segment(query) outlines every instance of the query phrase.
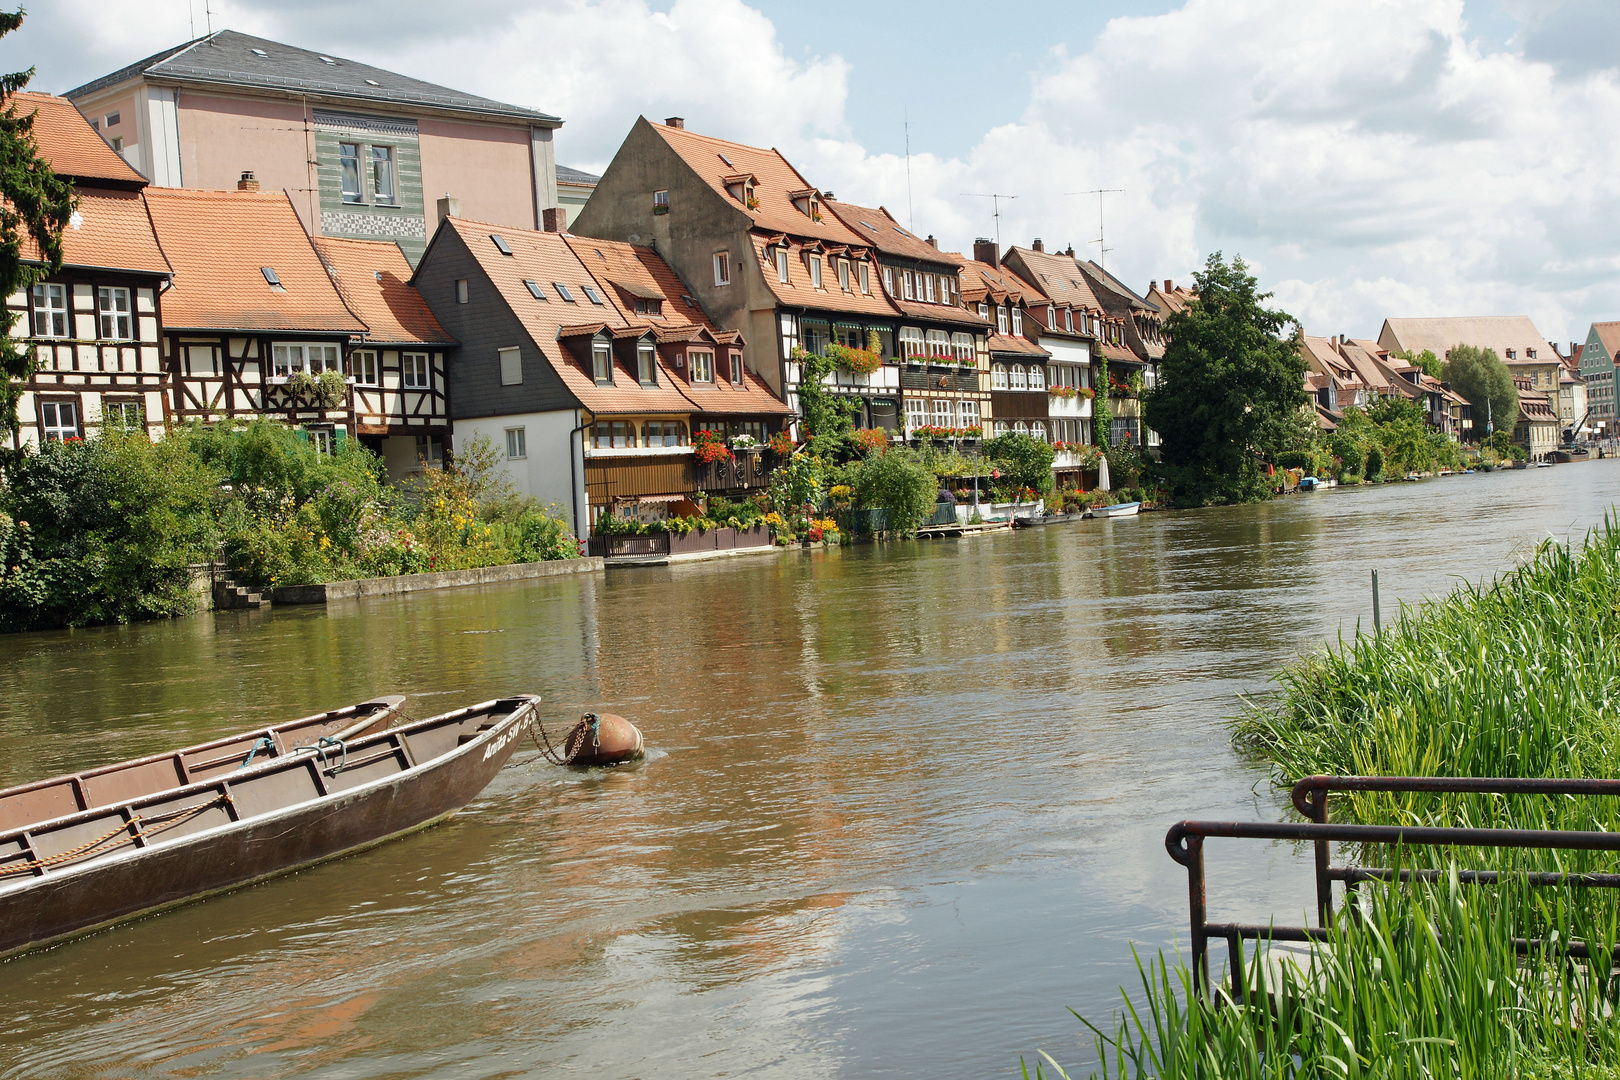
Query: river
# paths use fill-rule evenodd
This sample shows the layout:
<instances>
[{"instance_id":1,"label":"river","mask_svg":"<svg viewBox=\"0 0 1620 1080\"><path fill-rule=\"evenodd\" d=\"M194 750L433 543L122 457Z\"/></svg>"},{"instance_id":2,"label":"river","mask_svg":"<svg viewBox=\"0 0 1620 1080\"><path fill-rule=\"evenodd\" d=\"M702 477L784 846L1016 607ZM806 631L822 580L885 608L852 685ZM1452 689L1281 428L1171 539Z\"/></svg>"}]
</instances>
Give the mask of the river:
<instances>
[{"instance_id":1,"label":"river","mask_svg":"<svg viewBox=\"0 0 1620 1080\"><path fill-rule=\"evenodd\" d=\"M539 692L557 726L591 707L624 713L642 727L654 754L641 766L591 774L554 768L523 752L467 811L433 829L380 848L0 965L0 1077L979 1077L1010 1077L1040 1047L1073 1067L1091 1060L1090 1038L1064 1007L1104 1022L1135 975L1130 949L1186 946L1186 877L1163 850L1165 827L1182 817L1280 817L1284 802L1228 743L1224 721L1287 660L1371 619L1369 569L1379 569L1386 610L1504 570L1546 537L1579 539L1620 497L1620 462L1603 462L1294 496L1261 506L1164 513L956 540L856 547L265 612L232 612L140 626L0 637L0 786L118 760L394 691L416 717L512 692ZM1308 862L1288 845L1214 841L1207 846L1211 918L1297 920L1311 902Z\"/></svg>"}]
</instances>

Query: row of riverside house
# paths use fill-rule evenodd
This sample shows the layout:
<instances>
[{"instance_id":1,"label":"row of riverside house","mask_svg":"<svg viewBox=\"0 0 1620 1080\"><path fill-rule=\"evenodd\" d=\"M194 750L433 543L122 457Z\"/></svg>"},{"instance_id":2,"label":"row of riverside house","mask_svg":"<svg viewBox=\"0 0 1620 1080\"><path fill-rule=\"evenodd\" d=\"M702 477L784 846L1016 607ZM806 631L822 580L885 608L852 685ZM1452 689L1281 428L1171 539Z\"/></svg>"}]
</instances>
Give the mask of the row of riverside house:
<instances>
[{"instance_id":1,"label":"row of riverside house","mask_svg":"<svg viewBox=\"0 0 1620 1080\"><path fill-rule=\"evenodd\" d=\"M768 483L760 445L796 423L801 351L876 350L878 366L828 375L829 388L855 403L858 425L905 437L1020 432L1057 444L1059 475L1078 484L1082 444L1093 442L1094 394L1109 395L1113 441L1153 446L1136 399L1155 380L1166 306L1068 252L978 242L971 259L914 234L884 209L841 201L811 184L779 153L688 132L681 120L637 121L602 178L556 167L550 145L560 119L261 38L222 31L153 56L60 97L27 93L43 154L80 192L63 272L9 302L37 348L38 372L25 389L13 446L88 435L109 421L158 433L177 423L271 416L292 426L324 453L353 438L379 453L396 479L436 463L472 437L490 437L518 491L562 507L583 537L603 513L657 519L697 492L744 494ZM698 431L730 440L735 456L700 463L692 450ZM572 232L567 212L584 202Z\"/></svg>"}]
</instances>

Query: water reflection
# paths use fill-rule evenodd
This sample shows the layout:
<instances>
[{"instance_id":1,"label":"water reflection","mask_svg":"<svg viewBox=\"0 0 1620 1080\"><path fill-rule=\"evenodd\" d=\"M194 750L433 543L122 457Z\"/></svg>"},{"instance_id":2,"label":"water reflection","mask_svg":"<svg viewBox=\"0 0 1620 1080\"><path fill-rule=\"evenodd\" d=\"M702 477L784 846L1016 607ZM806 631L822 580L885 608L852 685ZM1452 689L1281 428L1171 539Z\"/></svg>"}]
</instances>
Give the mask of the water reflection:
<instances>
[{"instance_id":1,"label":"water reflection","mask_svg":"<svg viewBox=\"0 0 1620 1080\"><path fill-rule=\"evenodd\" d=\"M0 966L0 1076L523 1076L570 1070L624 1077L1012 1075L1017 1055L1038 1046L1080 1062L1080 1031L1062 1007L1105 1016L1131 973L1128 944L1169 945L1185 922L1185 878L1162 850L1165 825L1185 816L1277 816L1281 804L1228 746L1222 721L1287 658L1371 616L1366 571L1379 567L1388 607L1509 566L1517 551L1595 523L1620 491L1620 470L1605 462L1296 498L1266 506L1158 515L946 542L788 555L301 610L230 614L135 627L0 639L0 784L97 764L389 691L409 693L414 716L518 690L542 693L557 723L604 703L638 721L658 753L642 767L585 775L519 759L465 815L400 843ZM1291 848L1210 844L1212 917L1294 917L1311 899Z\"/></svg>"}]
</instances>

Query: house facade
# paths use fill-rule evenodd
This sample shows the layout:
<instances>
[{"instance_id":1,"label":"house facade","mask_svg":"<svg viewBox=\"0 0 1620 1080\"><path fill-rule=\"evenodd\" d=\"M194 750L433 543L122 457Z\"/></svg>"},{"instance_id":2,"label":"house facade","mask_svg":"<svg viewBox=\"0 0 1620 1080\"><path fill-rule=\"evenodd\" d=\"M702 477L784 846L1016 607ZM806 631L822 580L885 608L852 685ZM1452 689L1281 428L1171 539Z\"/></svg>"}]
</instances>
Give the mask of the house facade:
<instances>
[{"instance_id":1,"label":"house facade","mask_svg":"<svg viewBox=\"0 0 1620 1080\"><path fill-rule=\"evenodd\" d=\"M553 134L563 121L546 113L471 95L357 62L224 29L166 50L68 92L69 99L124 158L157 186L230 190L247 171L266 189L287 192L307 231L315 235L395 241L413 262L426 244L431 204L445 192L459 197L469 214L506 226L538 228L543 211L560 205ZM586 174L569 175L569 192L588 197Z\"/></svg>"},{"instance_id":2,"label":"house facade","mask_svg":"<svg viewBox=\"0 0 1620 1080\"><path fill-rule=\"evenodd\" d=\"M1588 425L1596 429L1602 438L1613 438L1620 425L1620 411L1616 397L1616 367L1620 357L1620 322L1593 323L1579 353L1578 371L1587 386L1587 400L1591 413Z\"/></svg>"},{"instance_id":3,"label":"house facade","mask_svg":"<svg viewBox=\"0 0 1620 1080\"><path fill-rule=\"evenodd\" d=\"M1081 390L1089 394L1090 370L1071 366L1072 387L1052 380L1051 355L1036 339L1038 326L1029 313L1027 286L998 262L995 242L979 238L975 243L975 258L961 261L964 302L989 324L987 336L991 406L994 419L989 435L1022 432L1040 440L1063 444L1090 442L1090 400Z\"/></svg>"},{"instance_id":4,"label":"house facade","mask_svg":"<svg viewBox=\"0 0 1620 1080\"><path fill-rule=\"evenodd\" d=\"M1541 390L1534 389L1529 378L1515 374L1514 383L1519 395L1518 413L1513 430L1513 440L1525 448L1531 461L1543 461L1558 445L1559 420L1554 400Z\"/></svg>"},{"instance_id":5,"label":"house facade","mask_svg":"<svg viewBox=\"0 0 1620 1080\"><path fill-rule=\"evenodd\" d=\"M1083 277L1106 313L1121 333L1119 342L1130 355L1132 364L1126 370L1139 373L1143 393L1157 386L1160 363L1164 355L1163 313L1154 305L1134 292L1094 261L1077 261ZM1159 446L1158 433L1141 424L1137 444L1150 452ZM1140 418L1140 405L1137 401L1135 415Z\"/></svg>"},{"instance_id":6,"label":"house facade","mask_svg":"<svg viewBox=\"0 0 1620 1080\"><path fill-rule=\"evenodd\" d=\"M149 222L143 192L147 182L90 130L66 99L24 92L14 96L19 112L35 112L35 140L54 170L74 183L80 203L63 235L63 268L25 292L6 298L7 312L15 317L10 334L33 347L36 371L22 386L17 426L5 436L13 450L50 441L88 437L110 424L160 434L167 418L168 380L159 343L164 291L174 275ZM38 265L44 260L25 238L22 258Z\"/></svg>"},{"instance_id":7,"label":"house facade","mask_svg":"<svg viewBox=\"0 0 1620 1080\"><path fill-rule=\"evenodd\" d=\"M1091 389L1097 394L1109 395L1108 370L1100 348L1101 338L1113 321L1104 319L1100 305L1071 255L1045 252L1043 241L1036 238L1028 248L1014 246L1002 257L1000 265L1019 282L1026 301L1022 320L1026 330L1049 355L1045 376L1048 387ZM1092 431L1094 401L1077 394L1073 399L1048 394L1048 421L1060 423L1059 433L1068 434L1070 420L1076 435ZM1064 442L1084 442L1090 440L1064 438Z\"/></svg>"}]
</instances>

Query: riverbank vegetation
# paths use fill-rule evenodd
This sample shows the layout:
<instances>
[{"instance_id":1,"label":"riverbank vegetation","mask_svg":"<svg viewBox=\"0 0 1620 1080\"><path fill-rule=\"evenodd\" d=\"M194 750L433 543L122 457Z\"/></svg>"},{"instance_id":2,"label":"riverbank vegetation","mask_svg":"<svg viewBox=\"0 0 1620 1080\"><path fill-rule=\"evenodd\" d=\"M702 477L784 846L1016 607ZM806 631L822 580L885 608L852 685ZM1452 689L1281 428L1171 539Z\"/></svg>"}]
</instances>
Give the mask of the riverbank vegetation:
<instances>
[{"instance_id":1,"label":"riverbank vegetation","mask_svg":"<svg viewBox=\"0 0 1620 1080\"><path fill-rule=\"evenodd\" d=\"M1142 987L1103 1040L1112 1075L1238 1077L1321 1075L1414 1076L1616 1075L1620 1070L1619 986L1614 965L1620 910L1614 890L1524 886L1514 871L1617 872L1620 858L1600 852L1419 849L1407 852L1363 851L1363 861L1451 871L1454 865L1509 872L1509 880L1498 886L1421 885L1371 888L1362 921L1340 919L1328 943L1313 947L1300 968L1281 965L1276 1009L1189 1007L1189 972L1161 957L1144 966ZM1236 744L1263 759L1280 787L1312 774L1575 778L1620 776L1620 723L1613 703L1620 686L1620 519L1611 518L1578 549L1547 542L1511 574L1402 611L1381 634L1359 633L1284 670L1275 695L1251 701L1233 729ZM1609 797L1517 797L1413 793L1348 793L1334 798L1329 818L1339 823L1620 831L1620 800ZM1514 954L1513 937L1545 939L1549 949L1529 960ZM1573 961L1563 950L1573 939L1588 944L1593 960Z\"/></svg>"},{"instance_id":2,"label":"riverbank vegetation","mask_svg":"<svg viewBox=\"0 0 1620 1080\"><path fill-rule=\"evenodd\" d=\"M245 425L193 425L152 443L143 433L111 429L95 439L52 442L13 457L0 487L0 630L120 622L185 613L195 608L188 566L220 559L241 584L259 588L573 557L579 548L564 520L544 507L517 497L498 478L498 458L487 440L472 440L446 469L427 469L405 485L390 485L380 459L353 440L340 440L334 453L318 454L297 432L270 420L257 420Z\"/></svg>"}]
</instances>

